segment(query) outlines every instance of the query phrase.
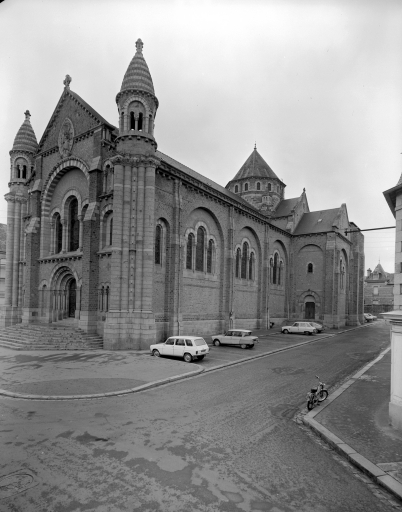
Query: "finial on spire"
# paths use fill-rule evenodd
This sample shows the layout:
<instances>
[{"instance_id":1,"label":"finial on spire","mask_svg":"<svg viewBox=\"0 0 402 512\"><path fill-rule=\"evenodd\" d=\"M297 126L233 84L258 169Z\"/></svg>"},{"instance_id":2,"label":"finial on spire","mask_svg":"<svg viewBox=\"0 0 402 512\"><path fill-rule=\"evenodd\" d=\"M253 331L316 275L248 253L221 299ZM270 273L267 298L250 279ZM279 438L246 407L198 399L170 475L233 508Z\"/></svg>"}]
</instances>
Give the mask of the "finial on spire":
<instances>
[{"instance_id":1,"label":"finial on spire","mask_svg":"<svg viewBox=\"0 0 402 512\"><path fill-rule=\"evenodd\" d=\"M71 79L70 75L67 74L64 81L63 82L63 83L68 90L70 85L72 79Z\"/></svg>"},{"instance_id":2,"label":"finial on spire","mask_svg":"<svg viewBox=\"0 0 402 512\"><path fill-rule=\"evenodd\" d=\"M136 41L136 45L137 53L142 53L143 45L143 43L141 39L140 38Z\"/></svg>"},{"instance_id":3,"label":"finial on spire","mask_svg":"<svg viewBox=\"0 0 402 512\"><path fill-rule=\"evenodd\" d=\"M256 143L255 141L254 150L257 150Z\"/></svg>"},{"instance_id":4,"label":"finial on spire","mask_svg":"<svg viewBox=\"0 0 402 512\"><path fill-rule=\"evenodd\" d=\"M307 189L303 188L303 192L304 194L306 190Z\"/></svg>"},{"instance_id":5,"label":"finial on spire","mask_svg":"<svg viewBox=\"0 0 402 512\"><path fill-rule=\"evenodd\" d=\"M25 119L28 120L29 120L29 119L31 116L30 112L28 111L30 110L26 110L24 114L25 114Z\"/></svg>"}]
</instances>

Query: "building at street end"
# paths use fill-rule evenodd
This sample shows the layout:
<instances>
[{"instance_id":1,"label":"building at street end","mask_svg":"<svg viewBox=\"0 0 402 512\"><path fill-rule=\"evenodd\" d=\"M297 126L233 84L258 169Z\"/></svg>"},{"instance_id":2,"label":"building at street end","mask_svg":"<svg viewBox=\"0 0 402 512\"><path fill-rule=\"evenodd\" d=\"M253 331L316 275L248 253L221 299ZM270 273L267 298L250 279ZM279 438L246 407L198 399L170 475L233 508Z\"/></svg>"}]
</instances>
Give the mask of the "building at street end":
<instances>
[{"instance_id":1,"label":"building at street end","mask_svg":"<svg viewBox=\"0 0 402 512\"><path fill-rule=\"evenodd\" d=\"M154 126L159 104L149 70L143 56L143 43L138 39L135 54L128 67L116 97L116 126L107 121L71 88L69 75L64 81L64 89L39 143L32 128L28 110L11 148L9 193L5 196L8 205L5 303L0 312L3 327L18 323L56 322L68 318L81 329L102 335L106 349L144 349L154 342L175 334L204 334L222 331L230 325L256 329L287 319L316 319L330 326L357 325L363 321L364 237L349 219L345 204L324 211L310 211L305 190L297 198L285 199L285 186L254 146L250 155L225 188L159 151Z\"/></svg>"},{"instance_id":2,"label":"building at street end","mask_svg":"<svg viewBox=\"0 0 402 512\"><path fill-rule=\"evenodd\" d=\"M385 272L380 262L374 269L375 270L368 269L364 282L364 312L376 315L392 310L394 306L394 295L393 291L394 285L394 274Z\"/></svg>"}]
</instances>

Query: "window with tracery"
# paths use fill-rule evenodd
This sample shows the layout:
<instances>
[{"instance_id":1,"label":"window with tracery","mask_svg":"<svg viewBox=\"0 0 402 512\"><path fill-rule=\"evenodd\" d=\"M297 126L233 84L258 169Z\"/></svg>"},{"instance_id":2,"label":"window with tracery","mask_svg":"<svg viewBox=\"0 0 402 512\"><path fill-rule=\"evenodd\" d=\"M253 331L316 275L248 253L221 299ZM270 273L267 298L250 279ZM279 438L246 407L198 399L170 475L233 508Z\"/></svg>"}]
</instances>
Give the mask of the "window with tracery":
<instances>
[{"instance_id":1,"label":"window with tracery","mask_svg":"<svg viewBox=\"0 0 402 512\"><path fill-rule=\"evenodd\" d=\"M188 236L187 241L187 245L186 264L186 268L188 269L192 269L193 254L194 240L194 236L191 232Z\"/></svg>"},{"instance_id":2,"label":"window with tracery","mask_svg":"<svg viewBox=\"0 0 402 512\"><path fill-rule=\"evenodd\" d=\"M205 232L204 228L200 227L199 227L197 231L196 257L195 268L198 271L204 271L204 258L205 236Z\"/></svg>"}]
</instances>

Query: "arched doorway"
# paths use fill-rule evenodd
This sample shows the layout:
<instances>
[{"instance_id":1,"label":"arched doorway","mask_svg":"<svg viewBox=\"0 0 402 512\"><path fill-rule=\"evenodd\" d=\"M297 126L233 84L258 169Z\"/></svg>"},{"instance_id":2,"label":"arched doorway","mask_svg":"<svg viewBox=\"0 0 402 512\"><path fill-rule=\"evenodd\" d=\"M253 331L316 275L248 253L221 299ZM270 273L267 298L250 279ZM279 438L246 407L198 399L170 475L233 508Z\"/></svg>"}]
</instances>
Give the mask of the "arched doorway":
<instances>
[{"instance_id":1,"label":"arched doorway","mask_svg":"<svg viewBox=\"0 0 402 512\"><path fill-rule=\"evenodd\" d=\"M307 320L313 320L315 319L316 309L316 305L314 296L310 294L311 295L306 295L304 299L304 318Z\"/></svg>"},{"instance_id":2,"label":"arched doorway","mask_svg":"<svg viewBox=\"0 0 402 512\"><path fill-rule=\"evenodd\" d=\"M76 304L76 280L72 279L69 284L68 287L68 316L74 318L75 318Z\"/></svg>"}]
</instances>

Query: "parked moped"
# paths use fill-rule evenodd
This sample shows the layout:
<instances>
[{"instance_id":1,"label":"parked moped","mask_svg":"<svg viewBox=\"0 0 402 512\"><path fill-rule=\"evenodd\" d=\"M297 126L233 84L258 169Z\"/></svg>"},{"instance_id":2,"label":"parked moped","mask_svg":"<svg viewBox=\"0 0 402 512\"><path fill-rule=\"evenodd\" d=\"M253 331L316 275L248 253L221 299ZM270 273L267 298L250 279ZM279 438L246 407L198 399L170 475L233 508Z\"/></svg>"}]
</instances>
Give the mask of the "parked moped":
<instances>
[{"instance_id":1,"label":"parked moped","mask_svg":"<svg viewBox=\"0 0 402 512\"><path fill-rule=\"evenodd\" d=\"M318 379L319 383L317 387L315 387L311 388L311 390L307 395L307 408L308 410L312 410L317 404L325 400L328 396L328 392L325 388L325 383L321 382L318 376L316 375L317 380Z\"/></svg>"}]
</instances>

